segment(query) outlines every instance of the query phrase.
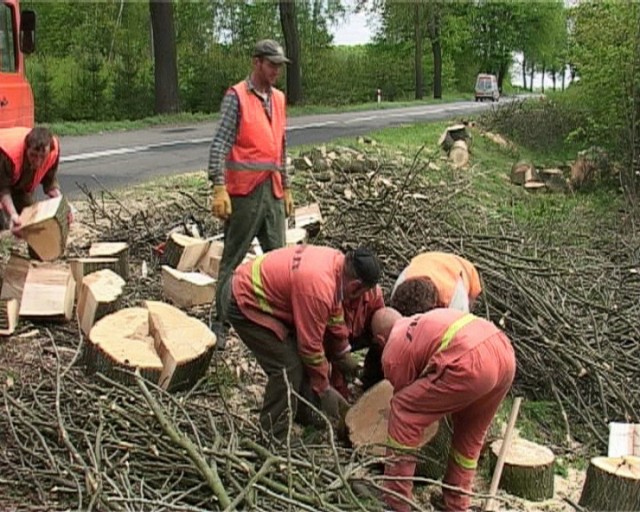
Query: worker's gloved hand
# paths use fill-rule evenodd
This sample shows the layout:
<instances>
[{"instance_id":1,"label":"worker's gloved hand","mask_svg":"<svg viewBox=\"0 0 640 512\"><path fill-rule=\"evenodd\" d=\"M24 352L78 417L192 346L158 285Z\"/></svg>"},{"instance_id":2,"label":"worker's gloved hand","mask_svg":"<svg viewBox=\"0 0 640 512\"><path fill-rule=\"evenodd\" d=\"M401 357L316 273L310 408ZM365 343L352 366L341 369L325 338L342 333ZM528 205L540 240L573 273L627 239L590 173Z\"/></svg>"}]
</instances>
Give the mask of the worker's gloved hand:
<instances>
[{"instance_id":1,"label":"worker's gloved hand","mask_svg":"<svg viewBox=\"0 0 640 512\"><path fill-rule=\"evenodd\" d=\"M22 223L21 223L19 215L16 213L16 214L10 216L10 230L14 236L20 238L22 237L20 231L22 227Z\"/></svg>"},{"instance_id":2,"label":"worker's gloved hand","mask_svg":"<svg viewBox=\"0 0 640 512\"><path fill-rule=\"evenodd\" d=\"M289 217L293 215L294 211L294 202L292 193L290 189L286 188L285 190L284 188L284 201L285 211L286 217Z\"/></svg>"},{"instance_id":3,"label":"worker's gloved hand","mask_svg":"<svg viewBox=\"0 0 640 512\"><path fill-rule=\"evenodd\" d=\"M333 387L329 386L320 396L321 409L331 420L339 420L343 418L349 408L349 404L341 394Z\"/></svg>"},{"instance_id":4,"label":"worker's gloved hand","mask_svg":"<svg viewBox=\"0 0 640 512\"><path fill-rule=\"evenodd\" d=\"M228 219L232 211L230 198L225 185L217 185L213 187L213 192L211 208L212 214L216 217L222 220Z\"/></svg>"},{"instance_id":5,"label":"worker's gloved hand","mask_svg":"<svg viewBox=\"0 0 640 512\"><path fill-rule=\"evenodd\" d=\"M358 377L359 372L360 368L358 363L349 351L342 356L338 359L334 360L333 363L336 367L343 375L347 381L352 382Z\"/></svg>"}]
</instances>

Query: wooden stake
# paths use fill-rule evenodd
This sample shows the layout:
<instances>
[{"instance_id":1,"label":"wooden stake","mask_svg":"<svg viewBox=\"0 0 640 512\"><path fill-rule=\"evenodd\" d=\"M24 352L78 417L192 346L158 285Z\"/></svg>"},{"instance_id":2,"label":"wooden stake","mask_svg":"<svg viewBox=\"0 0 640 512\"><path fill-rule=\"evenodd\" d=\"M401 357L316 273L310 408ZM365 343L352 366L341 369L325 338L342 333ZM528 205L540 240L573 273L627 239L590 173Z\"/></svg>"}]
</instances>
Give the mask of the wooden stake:
<instances>
[{"instance_id":1,"label":"wooden stake","mask_svg":"<svg viewBox=\"0 0 640 512\"><path fill-rule=\"evenodd\" d=\"M504 461L509 449L516 421L522 400L522 397L517 397L514 401L506 429L502 446L498 458L491 482L489 493L491 497L486 501L483 510L488 511L492 511L495 504L494 496L495 496L501 478L504 465Z\"/></svg>"}]
</instances>

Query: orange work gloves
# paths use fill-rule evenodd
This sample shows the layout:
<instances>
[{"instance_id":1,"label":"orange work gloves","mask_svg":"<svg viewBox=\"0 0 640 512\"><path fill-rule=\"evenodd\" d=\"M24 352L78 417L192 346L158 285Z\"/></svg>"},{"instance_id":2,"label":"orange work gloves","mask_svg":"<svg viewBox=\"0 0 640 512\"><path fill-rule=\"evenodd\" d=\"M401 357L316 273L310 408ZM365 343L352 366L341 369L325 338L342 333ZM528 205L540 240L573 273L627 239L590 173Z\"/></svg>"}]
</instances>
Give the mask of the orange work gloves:
<instances>
[{"instance_id":1,"label":"orange work gloves","mask_svg":"<svg viewBox=\"0 0 640 512\"><path fill-rule=\"evenodd\" d=\"M225 185L214 185L211 206L212 214L219 219L224 220L228 219L232 212L231 201Z\"/></svg>"},{"instance_id":2,"label":"orange work gloves","mask_svg":"<svg viewBox=\"0 0 640 512\"><path fill-rule=\"evenodd\" d=\"M294 203L292 194L291 189L288 188L284 189L284 201L285 211L286 217L291 217L294 213Z\"/></svg>"}]
</instances>

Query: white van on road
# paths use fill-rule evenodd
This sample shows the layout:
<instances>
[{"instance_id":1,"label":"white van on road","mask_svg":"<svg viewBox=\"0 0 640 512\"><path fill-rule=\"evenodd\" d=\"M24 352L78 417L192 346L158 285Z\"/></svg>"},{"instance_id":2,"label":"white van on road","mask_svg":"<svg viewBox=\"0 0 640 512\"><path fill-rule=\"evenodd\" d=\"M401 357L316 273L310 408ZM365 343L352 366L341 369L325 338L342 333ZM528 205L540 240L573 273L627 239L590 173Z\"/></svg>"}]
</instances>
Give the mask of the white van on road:
<instances>
[{"instance_id":1,"label":"white van on road","mask_svg":"<svg viewBox=\"0 0 640 512\"><path fill-rule=\"evenodd\" d=\"M497 78L495 75L487 74L478 74L475 87L475 101L484 101L485 99L493 101L499 101L500 93L498 87Z\"/></svg>"}]
</instances>

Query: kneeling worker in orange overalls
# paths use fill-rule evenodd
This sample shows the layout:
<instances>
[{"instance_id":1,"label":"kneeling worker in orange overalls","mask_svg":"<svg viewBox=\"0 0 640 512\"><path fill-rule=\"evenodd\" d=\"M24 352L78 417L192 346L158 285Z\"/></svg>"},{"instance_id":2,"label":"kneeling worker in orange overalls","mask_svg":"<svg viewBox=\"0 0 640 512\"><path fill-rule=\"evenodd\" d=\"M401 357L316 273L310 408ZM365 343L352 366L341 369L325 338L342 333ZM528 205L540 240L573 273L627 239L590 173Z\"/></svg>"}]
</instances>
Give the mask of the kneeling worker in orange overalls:
<instances>
[{"instance_id":1,"label":"kneeling worker in orange overalls","mask_svg":"<svg viewBox=\"0 0 640 512\"><path fill-rule=\"evenodd\" d=\"M467 312L471 310L475 301L482 291L480 276L474 265L466 259L451 253L439 252L424 252L414 257L406 268L402 271L395 284L392 291L390 305L404 316L408 316L426 312L437 307L458 309Z\"/></svg>"},{"instance_id":2,"label":"kneeling worker in orange overalls","mask_svg":"<svg viewBox=\"0 0 640 512\"><path fill-rule=\"evenodd\" d=\"M453 434L449 462L443 482L470 492L478 460L487 431L500 404L512 385L516 368L514 351L507 336L491 322L457 310L440 308L405 319L392 307L376 311L372 320L372 329L377 341L384 345L382 360L385 377L392 383L394 391L389 419L387 456L391 457L385 468L385 477L413 477L417 461L407 451L418 446L425 428L450 413L453 421ZM470 500L468 496L444 488L443 495L446 510L464 511L469 508ZM412 495L412 480L387 480L384 487L410 500ZM407 502L391 494L385 494L385 500L394 510L402 512L411 510Z\"/></svg>"}]
</instances>

